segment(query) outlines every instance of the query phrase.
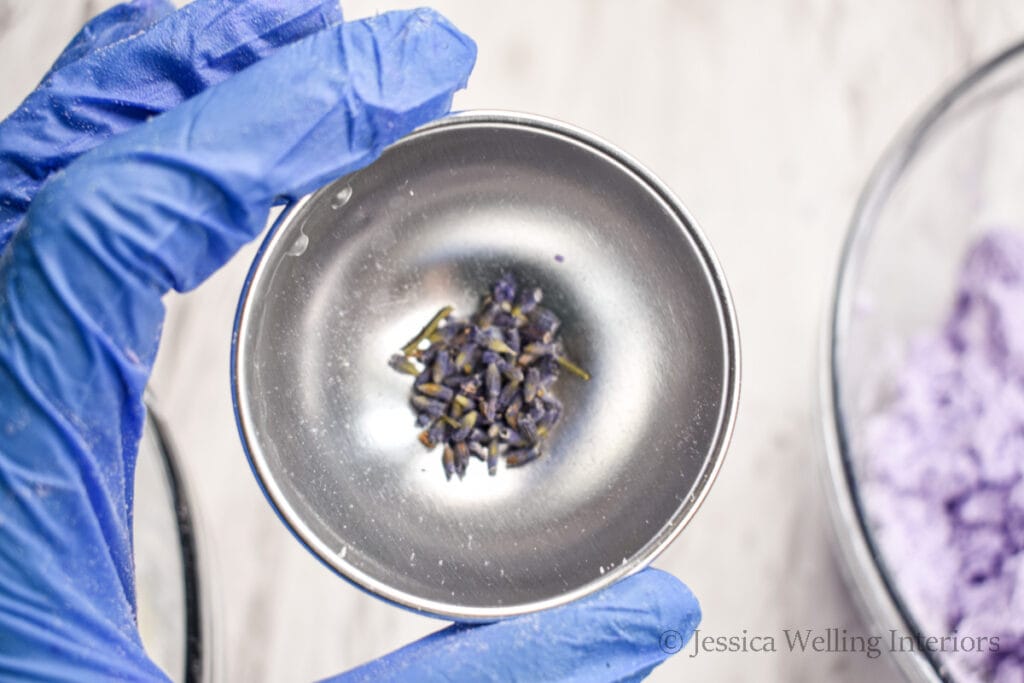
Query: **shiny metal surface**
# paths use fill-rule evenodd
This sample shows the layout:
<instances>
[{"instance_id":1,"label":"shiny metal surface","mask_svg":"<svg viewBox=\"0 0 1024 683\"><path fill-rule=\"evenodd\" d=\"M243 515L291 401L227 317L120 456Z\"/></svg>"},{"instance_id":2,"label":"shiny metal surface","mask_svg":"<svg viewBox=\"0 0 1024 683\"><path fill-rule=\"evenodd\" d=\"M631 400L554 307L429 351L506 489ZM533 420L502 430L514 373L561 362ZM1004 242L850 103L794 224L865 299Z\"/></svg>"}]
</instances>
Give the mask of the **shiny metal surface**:
<instances>
[{"instance_id":1,"label":"shiny metal surface","mask_svg":"<svg viewBox=\"0 0 1024 683\"><path fill-rule=\"evenodd\" d=\"M696 510L720 465L735 417L739 377L737 328L721 270L693 220L661 184L628 157L585 132L538 117L498 112L468 112L423 128L393 146L375 163L300 200L282 215L257 256L239 306L233 355L233 386L241 434L256 475L284 521L326 564L364 588L399 604L433 614L470 620L498 618L546 608L583 596L643 567L672 540ZM594 375L588 384L566 376L555 387L567 410L542 460L489 478L484 467L471 466L464 481L445 481L438 453L422 449L407 401L411 383L387 367L387 359L442 305L453 304L460 315L474 310L480 293L505 269L545 290L545 302L562 317L566 351Z\"/></svg>"}]
</instances>

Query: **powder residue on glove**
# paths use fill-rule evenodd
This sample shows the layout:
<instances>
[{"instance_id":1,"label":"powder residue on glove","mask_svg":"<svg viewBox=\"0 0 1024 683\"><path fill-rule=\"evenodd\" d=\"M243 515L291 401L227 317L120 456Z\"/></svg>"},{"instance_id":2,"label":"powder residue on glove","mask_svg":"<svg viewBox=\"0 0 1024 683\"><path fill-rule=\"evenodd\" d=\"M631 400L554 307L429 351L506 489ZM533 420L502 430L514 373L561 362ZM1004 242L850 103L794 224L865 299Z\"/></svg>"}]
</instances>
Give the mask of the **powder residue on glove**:
<instances>
[{"instance_id":1,"label":"powder residue on glove","mask_svg":"<svg viewBox=\"0 0 1024 683\"><path fill-rule=\"evenodd\" d=\"M862 490L867 517L897 588L925 636L953 634L988 638L980 651L938 653L940 657L960 679L999 682L1024 681L1024 235L994 231L971 247L962 271L953 310L943 329L914 341L897 379L896 396L884 411L868 420ZM992 646L992 638L998 638L997 652Z\"/></svg>"}]
</instances>

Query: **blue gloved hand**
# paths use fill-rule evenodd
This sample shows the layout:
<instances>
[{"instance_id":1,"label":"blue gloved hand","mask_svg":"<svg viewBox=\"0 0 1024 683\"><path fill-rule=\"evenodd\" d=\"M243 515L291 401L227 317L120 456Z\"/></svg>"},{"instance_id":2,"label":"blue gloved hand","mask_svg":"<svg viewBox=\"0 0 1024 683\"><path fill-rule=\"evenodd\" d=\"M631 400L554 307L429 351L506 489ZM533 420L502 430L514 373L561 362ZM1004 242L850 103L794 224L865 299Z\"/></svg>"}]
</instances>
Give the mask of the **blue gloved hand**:
<instances>
[{"instance_id":1,"label":"blue gloved hand","mask_svg":"<svg viewBox=\"0 0 1024 683\"><path fill-rule=\"evenodd\" d=\"M372 161L388 143L449 110L452 93L464 85L475 59L475 45L444 19L431 11L398 12L343 25L335 3L310 0L199 0L176 14L163 0L144 0L113 9L87 25L23 106L0 126L0 480L0 678L23 680L135 680L165 677L143 651L136 625L131 539L133 475L144 410L141 398L155 355L163 317L162 294L194 288L261 231L273 202L302 194ZM454 626L347 674L338 680L627 680L643 676L683 642L659 642L663 631L675 631L688 640L701 615L688 589L666 574L649 569L585 600L543 613L478 627Z\"/></svg>"}]
</instances>

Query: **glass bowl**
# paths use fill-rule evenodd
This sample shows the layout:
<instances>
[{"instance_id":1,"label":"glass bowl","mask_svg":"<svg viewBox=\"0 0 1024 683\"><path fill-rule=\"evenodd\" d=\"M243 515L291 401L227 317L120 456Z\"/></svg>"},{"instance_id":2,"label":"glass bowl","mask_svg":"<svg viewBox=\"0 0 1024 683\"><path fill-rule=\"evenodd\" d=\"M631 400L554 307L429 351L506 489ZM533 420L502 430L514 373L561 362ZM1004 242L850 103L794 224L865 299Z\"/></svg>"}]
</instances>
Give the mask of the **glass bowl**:
<instances>
[{"instance_id":1,"label":"glass bowl","mask_svg":"<svg viewBox=\"0 0 1024 683\"><path fill-rule=\"evenodd\" d=\"M212 632L213 616L208 606L210 572L204 571L206 559L203 553L200 523L188 493L188 486L175 451L171 447L166 428L149 404L135 471L135 501L133 535L136 576L137 615L141 638L148 654L173 680L200 683L215 679Z\"/></svg>"},{"instance_id":2,"label":"glass bowl","mask_svg":"<svg viewBox=\"0 0 1024 683\"><path fill-rule=\"evenodd\" d=\"M872 174L856 208L845 246L828 323L821 378L821 420L828 454L827 469L834 516L844 566L872 633L888 634L890 630L930 635L942 630L932 606L915 601L899 585L879 538L863 494L868 435L871 419L891 401L899 367L918 338L942 329L953 308L956 286L970 246L992 228L1017 229L1024 225L1024 68L1024 42L1011 47L969 73L942 96L898 138ZM914 681L967 680L952 660L943 655L917 650L892 654L907 678Z\"/></svg>"}]
</instances>

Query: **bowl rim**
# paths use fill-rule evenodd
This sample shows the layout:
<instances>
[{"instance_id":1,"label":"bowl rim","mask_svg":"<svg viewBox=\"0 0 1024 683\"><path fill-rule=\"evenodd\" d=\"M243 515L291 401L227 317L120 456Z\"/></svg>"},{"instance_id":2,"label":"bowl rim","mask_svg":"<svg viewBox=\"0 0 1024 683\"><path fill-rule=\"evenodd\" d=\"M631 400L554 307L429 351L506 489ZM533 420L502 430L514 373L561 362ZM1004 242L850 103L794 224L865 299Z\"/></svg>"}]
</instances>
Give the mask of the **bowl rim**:
<instances>
[{"instance_id":1,"label":"bowl rim","mask_svg":"<svg viewBox=\"0 0 1024 683\"><path fill-rule=\"evenodd\" d=\"M174 508L173 513L181 556L185 618L183 673L187 682L196 683L218 680L221 673L221 660L216 649L219 644L219 623L213 608L216 579L212 566L203 518L196 504L191 485L182 464L182 458L172 436L172 431L160 408L160 402L148 388L144 398L144 427L150 439Z\"/></svg>"},{"instance_id":2,"label":"bowl rim","mask_svg":"<svg viewBox=\"0 0 1024 683\"><path fill-rule=\"evenodd\" d=\"M883 556L870 531L863 503L856 485L840 387L839 352L855 302L853 289L864 262L866 248L890 193L940 121L971 92L1001 67L1024 53L1024 39L1008 46L969 70L941 92L920 114L915 115L888 146L874 167L856 202L839 255L839 263L821 336L818 396L819 423L826 453L824 469L832 519L848 581L853 584L861 609L870 620L885 627L911 633L921 633L917 622L885 569ZM915 651L891 654L901 670L910 680L951 683L953 679L935 653Z\"/></svg>"},{"instance_id":3,"label":"bowl rim","mask_svg":"<svg viewBox=\"0 0 1024 683\"><path fill-rule=\"evenodd\" d=\"M359 589L395 605L422 614L466 622L493 621L560 606L596 592L646 567L671 544L699 509L718 474L733 433L739 405L740 375L740 342L735 307L718 259L699 225L679 199L652 172L617 147L588 131L552 118L509 110L481 109L453 113L418 128L393 144L397 144L443 129L484 124L531 128L558 135L602 154L631 172L665 204L682 224L685 236L692 240L709 277L719 311L724 354L723 399L718 428L699 478L693 482L693 499L657 531L633 559L576 588L542 600L516 604L468 607L424 598L396 588L354 567L317 537L284 496L262 456L253 433L246 388L246 353L242 341L247 334L253 302L252 291L282 230L292 216L298 215L317 190L288 204L272 224L256 254L244 282L234 321L230 361L232 402L238 431L250 468L272 508L294 537L324 565Z\"/></svg>"}]
</instances>

